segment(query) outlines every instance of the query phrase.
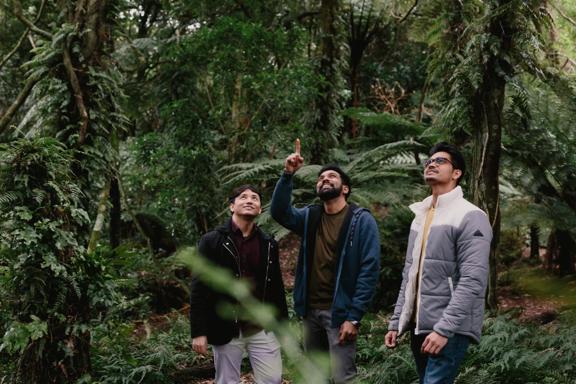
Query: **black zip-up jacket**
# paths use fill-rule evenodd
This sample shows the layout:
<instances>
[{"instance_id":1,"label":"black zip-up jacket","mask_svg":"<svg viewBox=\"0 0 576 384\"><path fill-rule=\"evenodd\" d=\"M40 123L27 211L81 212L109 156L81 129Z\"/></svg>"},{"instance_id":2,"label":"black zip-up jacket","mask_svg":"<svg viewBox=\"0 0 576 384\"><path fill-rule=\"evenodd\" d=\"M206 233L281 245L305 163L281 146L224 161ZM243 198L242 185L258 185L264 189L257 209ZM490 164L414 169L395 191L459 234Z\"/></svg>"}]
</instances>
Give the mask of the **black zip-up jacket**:
<instances>
[{"instance_id":1,"label":"black zip-up jacket","mask_svg":"<svg viewBox=\"0 0 576 384\"><path fill-rule=\"evenodd\" d=\"M227 343L233 338L239 336L239 328L238 319L226 318L217 313L217 309L220 303L235 303L229 295L215 291L200 281L197 277L193 277L190 296L190 311L191 337L207 336L208 343L214 345L222 345ZM256 299L275 306L280 319L288 318L288 314L284 287L279 264L278 245L274 239L256 227L257 235L260 242L261 267L256 273L257 291L263 296ZM199 253L215 264L232 272L237 278L241 278L241 273L238 262L239 256L231 236L232 235L231 219L228 223L207 233L199 240L198 247Z\"/></svg>"}]
</instances>

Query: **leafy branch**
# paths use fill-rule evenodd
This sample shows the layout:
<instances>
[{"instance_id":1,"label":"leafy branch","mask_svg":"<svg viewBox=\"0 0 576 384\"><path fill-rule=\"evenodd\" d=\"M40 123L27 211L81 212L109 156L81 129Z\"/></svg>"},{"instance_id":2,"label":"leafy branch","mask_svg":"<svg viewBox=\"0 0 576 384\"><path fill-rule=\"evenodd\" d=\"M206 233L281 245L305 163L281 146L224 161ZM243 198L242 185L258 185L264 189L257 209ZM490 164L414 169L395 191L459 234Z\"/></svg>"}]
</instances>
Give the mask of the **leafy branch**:
<instances>
[{"instance_id":1,"label":"leafy branch","mask_svg":"<svg viewBox=\"0 0 576 384\"><path fill-rule=\"evenodd\" d=\"M27 26L29 30L47 39L52 40L53 36L51 33L42 29L35 24L39 18L37 18L34 22L25 17L22 13L21 4L17 1L14 7L10 7L6 4L2 2L2 7L7 11L11 13L20 21ZM44 1L41 8L41 11L44 6Z\"/></svg>"}]
</instances>

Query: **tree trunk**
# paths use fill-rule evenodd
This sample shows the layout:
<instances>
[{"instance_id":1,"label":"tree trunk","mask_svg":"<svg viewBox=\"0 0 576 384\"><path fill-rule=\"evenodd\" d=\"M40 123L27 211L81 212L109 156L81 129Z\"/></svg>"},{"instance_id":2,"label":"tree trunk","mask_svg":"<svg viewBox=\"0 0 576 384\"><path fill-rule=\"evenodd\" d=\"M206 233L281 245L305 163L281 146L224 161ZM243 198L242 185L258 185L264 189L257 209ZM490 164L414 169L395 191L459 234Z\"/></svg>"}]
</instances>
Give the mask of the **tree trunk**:
<instances>
[{"instance_id":1,"label":"tree trunk","mask_svg":"<svg viewBox=\"0 0 576 384\"><path fill-rule=\"evenodd\" d=\"M530 260L535 261L539 261L539 256L540 242L539 238L540 232L540 227L534 224L530 226Z\"/></svg>"},{"instance_id":2,"label":"tree trunk","mask_svg":"<svg viewBox=\"0 0 576 384\"><path fill-rule=\"evenodd\" d=\"M557 230L556 233L558 249L558 257L557 261L558 265L558 273L562 276L573 274L576 272L574 263L575 259L574 255L576 248L576 244L569 230Z\"/></svg>"},{"instance_id":3,"label":"tree trunk","mask_svg":"<svg viewBox=\"0 0 576 384\"><path fill-rule=\"evenodd\" d=\"M311 164L323 164L328 158L328 150L336 144L335 136L339 128L338 123L339 101L338 92L340 80L339 65L338 30L337 29L339 0L322 0L320 10L320 54L318 72L320 79L320 83L315 104L315 113L312 130L312 136L313 140L311 158Z\"/></svg>"},{"instance_id":4,"label":"tree trunk","mask_svg":"<svg viewBox=\"0 0 576 384\"><path fill-rule=\"evenodd\" d=\"M493 231L493 238L490 253L490 272L487 302L489 308L496 309L497 304L496 300L497 256L499 240L500 222L499 177L499 166L501 150L501 138L502 124L501 120L505 93L505 82L494 72L487 72L484 78L484 88L480 93L475 104L474 129L473 155L470 179L471 179L473 202L487 212Z\"/></svg>"},{"instance_id":5,"label":"tree trunk","mask_svg":"<svg viewBox=\"0 0 576 384\"><path fill-rule=\"evenodd\" d=\"M105 216L110 189L109 182L103 188L100 194L97 214L95 222L90 238L87 249L87 252L89 255L95 252L98 242L101 236L104 225Z\"/></svg>"},{"instance_id":6,"label":"tree trunk","mask_svg":"<svg viewBox=\"0 0 576 384\"><path fill-rule=\"evenodd\" d=\"M118 247L120 245L121 237L121 199L119 187L118 178L114 177L111 181L110 188L110 199L111 203L110 214L110 221L109 230L110 244L113 249Z\"/></svg>"},{"instance_id":7,"label":"tree trunk","mask_svg":"<svg viewBox=\"0 0 576 384\"><path fill-rule=\"evenodd\" d=\"M557 258L556 256L558 252L557 238L556 233L556 229L552 229L548 237L547 241L546 250L544 258L544 268L547 270L553 270L555 262Z\"/></svg>"},{"instance_id":8,"label":"tree trunk","mask_svg":"<svg viewBox=\"0 0 576 384\"><path fill-rule=\"evenodd\" d=\"M499 62L497 56L492 56L486 65L482 83L473 101L473 119L472 123L474 134L472 164L470 178L472 189L473 202L483 209L488 215L493 231L493 239L490 252L490 271L487 304L490 309L497 309L496 285L497 281L497 260L500 232L500 220L499 169L501 152L502 120L504 106L506 81L501 73L502 68L508 69L505 63ZM508 21L505 14L499 17L495 17L489 28L489 33L501 42L500 49L507 52L511 46L511 34Z\"/></svg>"},{"instance_id":9,"label":"tree trunk","mask_svg":"<svg viewBox=\"0 0 576 384\"><path fill-rule=\"evenodd\" d=\"M379 27L379 20L373 14L373 1L369 0L368 10L366 7L366 0L363 0L358 14L356 14L355 7L350 4L348 27L348 37L350 76L350 87L352 94L351 105L354 109L360 106L359 80L361 64L366 49L374 37ZM354 138L358 136L359 130L359 124L357 119L349 118L345 126L349 137Z\"/></svg>"},{"instance_id":10,"label":"tree trunk","mask_svg":"<svg viewBox=\"0 0 576 384\"><path fill-rule=\"evenodd\" d=\"M110 116L117 112L115 105L108 93L98 90L107 77L93 77L94 72L105 72L107 59L105 51L111 40L111 11L114 7L105 0L78 0L72 3L59 4L66 23L75 27L76 31L67 35L62 41L62 61L51 74L68 85L70 93L67 110L58 115L59 128L58 136L76 158L72 171L83 193L81 199L82 208L88 212L93 208L91 192L94 188L94 181L100 177L104 179L104 174L95 174L95 170L106 172L101 165L95 165L93 151L107 151L102 144L110 141L110 132L114 131L115 122L106 123L102 118L96 123L92 121L103 115ZM47 333L45 337L30 341L18 362L17 375L24 383L76 383L91 372L90 353L90 332L87 326L90 322L90 303L88 295L88 277L95 278L91 263L86 261L86 255L81 255L78 249L65 249L55 253L59 263L70 272L70 282L56 274L46 279L52 286L47 286L42 294L55 306L44 313L32 313L47 322ZM87 241L91 233L91 226L86 223L77 225L74 230L78 242L87 248L94 249L101 226L105 205L105 201L98 215L91 245ZM97 137L101 139L98 147L83 150L93 145ZM54 216L66 219L56 206ZM71 218L67 218L70 223L75 221ZM58 245L51 245L57 250Z\"/></svg>"},{"instance_id":11,"label":"tree trunk","mask_svg":"<svg viewBox=\"0 0 576 384\"><path fill-rule=\"evenodd\" d=\"M350 85L352 93L351 107L356 108L360 106L360 100L358 80L359 72L359 65L352 65L351 68L350 81ZM350 138L354 138L358 136L359 130L359 124L358 120L353 118L349 118L346 123L346 127Z\"/></svg>"}]
</instances>

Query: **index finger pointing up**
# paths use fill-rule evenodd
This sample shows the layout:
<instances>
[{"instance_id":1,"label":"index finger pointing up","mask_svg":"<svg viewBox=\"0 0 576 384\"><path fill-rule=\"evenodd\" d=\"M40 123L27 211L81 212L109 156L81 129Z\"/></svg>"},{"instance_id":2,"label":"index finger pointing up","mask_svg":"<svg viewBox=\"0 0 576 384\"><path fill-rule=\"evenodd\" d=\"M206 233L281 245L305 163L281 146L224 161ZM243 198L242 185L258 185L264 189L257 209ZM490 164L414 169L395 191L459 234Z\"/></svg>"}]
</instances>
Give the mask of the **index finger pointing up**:
<instances>
[{"instance_id":1,"label":"index finger pointing up","mask_svg":"<svg viewBox=\"0 0 576 384\"><path fill-rule=\"evenodd\" d=\"M301 150L301 146L300 139L298 138L296 138L295 143L295 153L299 155L300 155Z\"/></svg>"}]
</instances>

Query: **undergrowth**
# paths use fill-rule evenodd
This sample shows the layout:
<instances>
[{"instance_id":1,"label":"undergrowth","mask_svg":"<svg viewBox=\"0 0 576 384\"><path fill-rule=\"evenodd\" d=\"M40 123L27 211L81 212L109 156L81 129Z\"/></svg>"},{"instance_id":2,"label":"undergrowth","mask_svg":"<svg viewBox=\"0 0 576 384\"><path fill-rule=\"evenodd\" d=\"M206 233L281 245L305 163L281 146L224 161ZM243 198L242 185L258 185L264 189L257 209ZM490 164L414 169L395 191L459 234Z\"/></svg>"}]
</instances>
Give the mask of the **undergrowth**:
<instances>
[{"instance_id":1,"label":"undergrowth","mask_svg":"<svg viewBox=\"0 0 576 384\"><path fill-rule=\"evenodd\" d=\"M518 323L508 315L485 319L483 336L480 344L471 346L461 368L456 384L572 384L576 382L576 365L574 361L576 354L576 335L573 330L570 313L565 313L559 320L544 326ZM360 338L358 348L360 382L373 384L418 383L417 374L410 350L408 337L404 337L399 347L394 350L389 350L382 346L386 327L383 316L365 321L367 329L362 331L370 333Z\"/></svg>"},{"instance_id":2,"label":"undergrowth","mask_svg":"<svg viewBox=\"0 0 576 384\"><path fill-rule=\"evenodd\" d=\"M137 328L134 323L122 323L103 325L97 328L94 333L93 352L93 363L94 379L91 383L108 384L130 384L135 383L148 384L161 384L174 382L172 375L178 371L199 363L206 359L195 354L191 349L189 324L186 316L179 314L175 316L165 316L165 323L152 325L145 323L139 323Z\"/></svg>"}]
</instances>

